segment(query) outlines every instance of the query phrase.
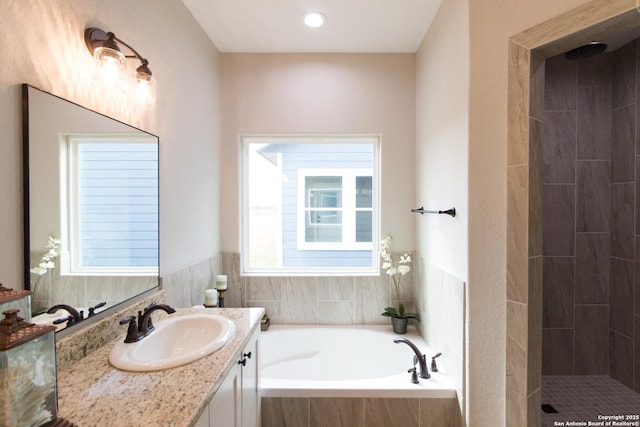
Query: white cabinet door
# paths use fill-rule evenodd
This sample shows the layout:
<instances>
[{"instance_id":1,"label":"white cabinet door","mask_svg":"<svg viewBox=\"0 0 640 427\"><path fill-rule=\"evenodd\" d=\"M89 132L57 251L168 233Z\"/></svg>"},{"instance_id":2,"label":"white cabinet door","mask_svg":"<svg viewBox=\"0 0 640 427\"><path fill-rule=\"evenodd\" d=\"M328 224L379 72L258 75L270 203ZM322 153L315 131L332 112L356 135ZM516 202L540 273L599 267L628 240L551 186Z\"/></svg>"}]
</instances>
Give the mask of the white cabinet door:
<instances>
[{"instance_id":1,"label":"white cabinet door","mask_svg":"<svg viewBox=\"0 0 640 427\"><path fill-rule=\"evenodd\" d=\"M245 361L242 371L242 427L259 427L259 407L260 403L259 394L259 374L258 369L259 351L258 338L260 331L258 330L252 337L243 352L243 357Z\"/></svg>"},{"instance_id":2,"label":"white cabinet door","mask_svg":"<svg viewBox=\"0 0 640 427\"><path fill-rule=\"evenodd\" d=\"M232 368L217 391L212 400L209 407L209 427L241 427L241 365L234 363Z\"/></svg>"}]
</instances>

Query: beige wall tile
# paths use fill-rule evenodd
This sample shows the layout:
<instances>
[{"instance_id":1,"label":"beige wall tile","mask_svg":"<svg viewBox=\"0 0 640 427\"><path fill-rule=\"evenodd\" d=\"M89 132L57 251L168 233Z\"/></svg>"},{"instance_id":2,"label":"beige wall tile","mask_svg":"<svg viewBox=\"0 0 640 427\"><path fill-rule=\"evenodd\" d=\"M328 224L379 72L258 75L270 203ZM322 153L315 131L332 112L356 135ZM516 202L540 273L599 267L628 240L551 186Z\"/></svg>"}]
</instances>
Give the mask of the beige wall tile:
<instances>
[{"instance_id":1,"label":"beige wall tile","mask_svg":"<svg viewBox=\"0 0 640 427\"><path fill-rule=\"evenodd\" d=\"M313 398L310 403L310 427L365 427L364 399L352 398Z\"/></svg>"}]
</instances>

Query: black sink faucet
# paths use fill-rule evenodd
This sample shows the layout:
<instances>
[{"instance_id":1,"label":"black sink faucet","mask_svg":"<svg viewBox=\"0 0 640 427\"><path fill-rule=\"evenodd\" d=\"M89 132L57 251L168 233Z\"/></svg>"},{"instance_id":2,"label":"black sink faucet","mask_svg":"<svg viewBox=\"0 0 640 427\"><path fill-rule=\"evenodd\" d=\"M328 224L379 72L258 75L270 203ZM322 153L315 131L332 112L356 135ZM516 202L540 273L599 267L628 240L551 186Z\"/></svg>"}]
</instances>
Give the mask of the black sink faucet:
<instances>
[{"instance_id":1,"label":"black sink faucet","mask_svg":"<svg viewBox=\"0 0 640 427\"><path fill-rule=\"evenodd\" d=\"M420 352L416 345L409 340L404 338L397 338L399 339L394 339L394 343L404 343L410 346L415 353L414 364L418 361L420 366L419 375L420 378L426 379L430 378L430 374L428 372L426 360L426 356Z\"/></svg>"},{"instance_id":2,"label":"black sink faucet","mask_svg":"<svg viewBox=\"0 0 640 427\"><path fill-rule=\"evenodd\" d=\"M162 310L169 314L175 313L175 309L166 304L162 304L152 303L148 307L144 309L144 312L138 312L138 326L139 334L143 337L147 335L155 329L152 322L151 315L154 311L158 310Z\"/></svg>"},{"instance_id":3,"label":"black sink faucet","mask_svg":"<svg viewBox=\"0 0 640 427\"><path fill-rule=\"evenodd\" d=\"M120 321L120 325L128 324L128 330L124 343L131 343L139 341L152 332L155 328L152 323L151 317L151 313L157 310L162 310L168 313L168 314L175 313L175 309L165 304L152 303L147 307L145 308L143 312L139 311L137 321L135 316L128 316Z\"/></svg>"},{"instance_id":4,"label":"black sink faucet","mask_svg":"<svg viewBox=\"0 0 640 427\"><path fill-rule=\"evenodd\" d=\"M50 307L47 311L48 314L52 314L62 309L68 312L69 316L56 320L52 323L57 324L67 322L67 327L80 322L84 320L84 316L83 311L79 311L72 307L68 305L64 304L60 304Z\"/></svg>"}]
</instances>

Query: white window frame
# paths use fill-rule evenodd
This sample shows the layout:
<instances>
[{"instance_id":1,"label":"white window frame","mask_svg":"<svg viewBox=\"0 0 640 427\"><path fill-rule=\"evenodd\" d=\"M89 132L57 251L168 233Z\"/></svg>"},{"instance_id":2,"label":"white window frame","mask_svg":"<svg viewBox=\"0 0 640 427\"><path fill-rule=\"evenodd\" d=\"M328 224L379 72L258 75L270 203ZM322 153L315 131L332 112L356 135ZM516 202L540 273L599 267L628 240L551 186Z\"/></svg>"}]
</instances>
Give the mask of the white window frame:
<instances>
[{"instance_id":1,"label":"white window frame","mask_svg":"<svg viewBox=\"0 0 640 427\"><path fill-rule=\"evenodd\" d=\"M298 250L373 250L373 242L356 242L356 211L374 211L373 202L371 208L356 208L356 177L368 176L373 178L373 169L335 169L326 168L322 169L298 169L297 184L297 244ZM305 241L306 216L310 210L342 211L342 242L309 242ZM326 177L342 177L342 183L342 206L338 208L307 208L305 202L307 198L306 189L306 178L311 176Z\"/></svg>"},{"instance_id":2,"label":"white window frame","mask_svg":"<svg viewBox=\"0 0 640 427\"><path fill-rule=\"evenodd\" d=\"M241 256L240 261L242 274L248 276L375 276L379 275L380 258L377 249L380 240L380 178L382 174L380 162L381 138L380 134L241 134L238 138L238 153L241 160L239 174L240 187L239 210L241 228L239 234L239 240ZM251 267L249 261L250 257L249 250L249 204L248 197L249 191L248 172L249 164L247 147L253 143L270 144L359 143L373 144L372 199L372 233L371 266L365 267L283 267L281 241L278 245L278 266L269 268L263 267Z\"/></svg>"},{"instance_id":3,"label":"white window frame","mask_svg":"<svg viewBox=\"0 0 640 427\"><path fill-rule=\"evenodd\" d=\"M61 167L60 174L62 221L61 227L60 274L64 276L157 276L159 272L159 266L153 267L125 267L121 266L107 267L87 267L81 265L80 258L79 208L78 189L78 145L84 143L112 141L116 143L132 143L157 144L157 140L151 137L134 134L119 134L111 136L99 135L81 135L75 134L66 136L62 141L60 160Z\"/></svg>"}]
</instances>

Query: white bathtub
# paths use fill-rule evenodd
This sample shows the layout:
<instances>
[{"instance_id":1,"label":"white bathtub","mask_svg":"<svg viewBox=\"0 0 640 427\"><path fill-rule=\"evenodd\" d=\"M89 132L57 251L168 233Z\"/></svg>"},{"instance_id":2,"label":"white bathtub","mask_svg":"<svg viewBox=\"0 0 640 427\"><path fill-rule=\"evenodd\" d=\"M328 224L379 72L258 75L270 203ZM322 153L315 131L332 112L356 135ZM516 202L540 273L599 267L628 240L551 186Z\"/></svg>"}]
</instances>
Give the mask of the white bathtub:
<instances>
[{"instance_id":1,"label":"white bathtub","mask_svg":"<svg viewBox=\"0 0 640 427\"><path fill-rule=\"evenodd\" d=\"M420 379L420 384L413 384L408 369L413 367L414 351L404 343L393 343L394 338L408 338L427 356L427 364L430 369L431 357L437 352L429 349L423 339L415 332L410 331L404 335L392 334L390 326L366 325L350 326L273 326L267 331L262 333L260 344L261 372L261 392L263 397L397 397L452 398L456 396L454 386L439 365L439 372L431 373L431 379Z\"/></svg>"}]
</instances>

